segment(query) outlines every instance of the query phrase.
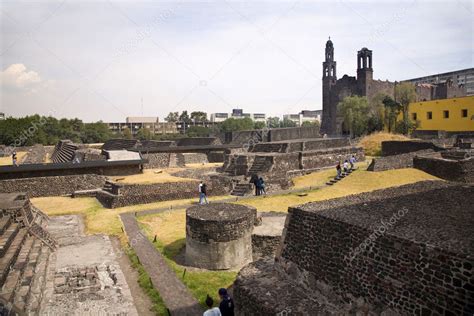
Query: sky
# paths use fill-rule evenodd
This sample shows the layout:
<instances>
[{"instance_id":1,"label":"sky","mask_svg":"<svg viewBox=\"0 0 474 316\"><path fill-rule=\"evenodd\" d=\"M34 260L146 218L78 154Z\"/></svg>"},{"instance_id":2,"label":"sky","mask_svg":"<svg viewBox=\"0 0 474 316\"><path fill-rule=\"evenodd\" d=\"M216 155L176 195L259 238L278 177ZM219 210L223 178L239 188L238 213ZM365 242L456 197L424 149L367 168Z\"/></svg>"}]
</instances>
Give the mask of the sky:
<instances>
[{"instance_id":1,"label":"sky","mask_svg":"<svg viewBox=\"0 0 474 316\"><path fill-rule=\"evenodd\" d=\"M408 0L404 1L355 1L345 0L323 1L82 1L0 1L0 112L14 117L36 114L81 119L85 121L122 122L128 116L159 116L161 122L170 111L230 112L235 107L250 113L264 113L274 116L298 112L305 109L313 110L322 108L322 66L325 44L330 35L334 45L338 79L345 74L356 76L356 52L365 46L373 51L374 78L395 81L473 67L474 37L474 1L453 0L439 1Z\"/></svg>"}]
</instances>

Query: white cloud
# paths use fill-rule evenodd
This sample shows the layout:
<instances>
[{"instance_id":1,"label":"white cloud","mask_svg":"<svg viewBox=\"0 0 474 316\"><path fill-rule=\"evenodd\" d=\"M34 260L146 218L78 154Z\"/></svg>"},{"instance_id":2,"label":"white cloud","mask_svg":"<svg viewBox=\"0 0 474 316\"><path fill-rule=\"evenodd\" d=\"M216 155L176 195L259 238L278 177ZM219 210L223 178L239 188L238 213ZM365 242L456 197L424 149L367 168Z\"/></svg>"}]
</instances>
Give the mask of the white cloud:
<instances>
[{"instance_id":1,"label":"white cloud","mask_svg":"<svg viewBox=\"0 0 474 316\"><path fill-rule=\"evenodd\" d=\"M35 90L34 86L42 82L40 75L36 72L29 69L29 72L24 64L11 64L10 66L0 73L0 82L2 87L10 88L25 89L28 91L33 91Z\"/></svg>"}]
</instances>

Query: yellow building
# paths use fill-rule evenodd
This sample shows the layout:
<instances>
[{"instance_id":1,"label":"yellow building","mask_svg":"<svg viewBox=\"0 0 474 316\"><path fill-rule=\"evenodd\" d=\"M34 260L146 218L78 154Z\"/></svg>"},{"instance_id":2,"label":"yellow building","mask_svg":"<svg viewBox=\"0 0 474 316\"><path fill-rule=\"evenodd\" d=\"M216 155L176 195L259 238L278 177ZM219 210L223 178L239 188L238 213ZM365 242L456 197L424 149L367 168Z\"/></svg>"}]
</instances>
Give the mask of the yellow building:
<instances>
[{"instance_id":1,"label":"yellow building","mask_svg":"<svg viewBox=\"0 0 474 316\"><path fill-rule=\"evenodd\" d=\"M438 130L451 132L474 131L474 96L435 100L430 101L414 102L409 105L409 111L410 119L419 122L419 126L416 130Z\"/></svg>"}]
</instances>

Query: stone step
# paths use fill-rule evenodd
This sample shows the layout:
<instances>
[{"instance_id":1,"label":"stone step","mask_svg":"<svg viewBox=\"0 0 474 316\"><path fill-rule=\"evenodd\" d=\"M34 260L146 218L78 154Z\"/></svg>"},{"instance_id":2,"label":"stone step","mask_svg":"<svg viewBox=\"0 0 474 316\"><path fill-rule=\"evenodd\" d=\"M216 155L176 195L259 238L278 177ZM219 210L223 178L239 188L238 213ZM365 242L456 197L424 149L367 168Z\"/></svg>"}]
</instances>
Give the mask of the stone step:
<instances>
[{"instance_id":1,"label":"stone step","mask_svg":"<svg viewBox=\"0 0 474 316\"><path fill-rule=\"evenodd\" d=\"M94 197L98 194L96 193L102 189L92 189L90 190L82 190L74 191L72 195L73 198L82 197Z\"/></svg>"},{"instance_id":2,"label":"stone step","mask_svg":"<svg viewBox=\"0 0 474 316\"><path fill-rule=\"evenodd\" d=\"M6 252L14 239L18 232L20 227L18 223L12 223L0 238L0 257L3 257Z\"/></svg>"},{"instance_id":3,"label":"stone step","mask_svg":"<svg viewBox=\"0 0 474 316\"><path fill-rule=\"evenodd\" d=\"M10 268L15 262L27 235L27 229L21 229L18 233L5 254L0 260L0 286L3 286L9 272Z\"/></svg>"},{"instance_id":4,"label":"stone step","mask_svg":"<svg viewBox=\"0 0 474 316\"><path fill-rule=\"evenodd\" d=\"M46 283L47 273L47 268L49 260L49 257L51 250L47 247L44 244L41 248L41 252L37 258L37 262L35 266L33 278L30 284L30 290L26 299L26 307L25 309L28 314L37 314L39 311L40 304L43 297L44 288Z\"/></svg>"},{"instance_id":5,"label":"stone step","mask_svg":"<svg viewBox=\"0 0 474 316\"><path fill-rule=\"evenodd\" d=\"M46 231L43 227L38 225L34 223L28 229L29 233L33 234L34 236L38 238L46 245L51 249L54 250L58 247L56 240L50 235L48 231Z\"/></svg>"},{"instance_id":6,"label":"stone step","mask_svg":"<svg viewBox=\"0 0 474 316\"><path fill-rule=\"evenodd\" d=\"M1 218L0 219L0 235L3 235L10 225L11 223L11 217L9 216L5 216Z\"/></svg>"},{"instance_id":7,"label":"stone step","mask_svg":"<svg viewBox=\"0 0 474 316\"><path fill-rule=\"evenodd\" d=\"M35 241L34 237L27 237L19 253L15 263L9 273L1 290L0 296L9 302L12 302L22 274L29 261L28 262L29 255Z\"/></svg>"}]
</instances>

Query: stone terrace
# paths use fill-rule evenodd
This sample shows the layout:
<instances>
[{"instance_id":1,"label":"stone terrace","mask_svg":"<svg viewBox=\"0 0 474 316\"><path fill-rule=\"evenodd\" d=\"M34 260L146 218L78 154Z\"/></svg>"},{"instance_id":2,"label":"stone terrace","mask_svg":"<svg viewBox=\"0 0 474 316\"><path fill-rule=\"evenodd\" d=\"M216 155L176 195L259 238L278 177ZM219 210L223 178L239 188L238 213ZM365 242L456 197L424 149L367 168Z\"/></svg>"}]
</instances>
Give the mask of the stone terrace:
<instances>
[{"instance_id":1,"label":"stone terrace","mask_svg":"<svg viewBox=\"0 0 474 316\"><path fill-rule=\"evenodd\" d=\"M235 298L241 315L259 315L281 312L288 309L293 313L307 313L309 306L320 314L360 312L378 314L391 311L397 314L437 315L472 314L474 310L472 299L474 292L472 277L474 245L473 233L474 221L472 202L474 187L437 181L428 181L306 205L289 209L281 252L274 263L259 261L242 269L235 284Z\"/></svg>"}]
</instances>

